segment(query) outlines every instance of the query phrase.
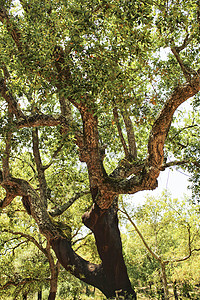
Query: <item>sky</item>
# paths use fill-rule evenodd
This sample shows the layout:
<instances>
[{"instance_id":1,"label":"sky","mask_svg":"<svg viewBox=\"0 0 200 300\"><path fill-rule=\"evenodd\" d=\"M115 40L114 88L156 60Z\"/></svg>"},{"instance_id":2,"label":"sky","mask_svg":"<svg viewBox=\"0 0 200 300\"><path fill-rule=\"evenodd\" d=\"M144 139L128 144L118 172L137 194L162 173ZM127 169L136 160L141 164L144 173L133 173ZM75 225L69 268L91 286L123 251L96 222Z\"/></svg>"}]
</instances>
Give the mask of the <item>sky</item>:
<instances>
[{"instance_id":1,"label":"sky","mask_svg":"<svg viewBox=\"0 0 200 300\"><path fill-rule=\"evenodd\" d=\"M186 187L190 186L188 181L189 177L187 173L185 173L180 169L176 170L175 168L172 169L168 169L160 173L160 175L158 178L158 186L155 190L151 191L143 191L139 192L134 195L130 196L130 199L132 203L137 206L143 204L145 201L147 196L160 196L163 191L166 190L170 193L172 198L177 198L181 200L186 194L189 198L191 195L191 190Z\"/></svg>"}]
</instances>

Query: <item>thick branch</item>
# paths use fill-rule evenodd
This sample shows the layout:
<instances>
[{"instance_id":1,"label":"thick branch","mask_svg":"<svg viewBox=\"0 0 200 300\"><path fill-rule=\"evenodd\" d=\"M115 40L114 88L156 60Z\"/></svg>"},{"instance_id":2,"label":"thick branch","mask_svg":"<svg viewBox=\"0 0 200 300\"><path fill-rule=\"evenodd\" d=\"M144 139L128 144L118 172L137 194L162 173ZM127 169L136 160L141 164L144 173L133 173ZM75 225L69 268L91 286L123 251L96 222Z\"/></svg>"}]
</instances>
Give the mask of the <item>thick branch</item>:
<instances>
[{"instance_id":1,"label":"thick branch","mask_svg":"<svg viewBox=\"0 0 200 300\"><path fill-rule=\"evenodd\" d=\"M83 222L94 234L99 255L102 261L102 263L106 276L107 286L110 290L110 297L114 298L115 294L118 292L120 297L121 295L123 300L130 297L128 295L132 295L130 298L132 299L136 299L135 293L131 286L128 276L127 271L123 257L122 252L122 246L120 234L118 226L118 218L117 214L118 210L118 197L115 197L113 201L111 206L106 211L102 211L95 203L90 211L86 213L82 216ZM127 292L127 296L127 297L123 297Z\"/></svg>"},{"instance_id":2,"label":"thick branch","mask_svg":"<svg viewBox=\"0 0 200 300\"><path fill-rule=\"evenodd\" d=\"M198 70L197 75L188 83L176 89L175 90L167 101L153 125L150 134L148 144L148 156L146 161L134 163L130 163L126 162L118 166L110 175L106 180L110 185L110 190L118 194L133 194L139 191L155 189L157 186L157 179L163 167L164 153L164 145L172 120L174 113L179 106L188 99L193 96L197 94L200 90L200 70ZM135 175L128 179L124 179L129 177L135 173Z\"/></svg>"},{"instance_id":3,"label":"thick branch","mask_svg":"<svg viewBox=\"0 0 200 300\"><path fill-rule=\"evenodd\" d=\"M31 127L48 126L56 126L62 124L63 120L62 116L56 116L40 114L36 114L34 115L28 116L24 119L17 122L16 125L19 129L22 128L26 127L31 128Z\"/></svg>"},{"instance_id":4,"label":"thick branch","mask_svg":"<svg viewBox=\"0 0 200 300\"><path fill-rule=\"evenodd\" d=\"M154 172L159 174L159 170L162 165L164 157L164 151L163 151L165 140L168 134L168 133L174 113L179 106L189 98L197 94L200 90L200 69L197 74L191 81L191 82L177 88L166 103L154 123L150 135L148 145L148 154L149 154L147 162L150 168L155 168L155 170L152 169L152 173Z\"/></svg>"},{"instance_id":5,"label":"thick branch","mask_svg":"<svg viewBox=\"0 0 200 300\"><path fill-rule=\"evenodd\" d=\"M90 183L90 188L93 201L102 209L107 209L112 203L114 194L105 180L107 177L107 175L103 165L103 157L101 149L99 146L98 121L97 116L82 104L79 104L79 109L81 113L83 124L84 146L80 149L80 153L79 157L81 161L86 162L88 170Z\"/></svg>"},{"instance_id":6,"label":"thick branch","mask_svg":"<svg viewBox=\"0 0 200 300\"><path fill-rule=\"evenodd\" d=\"M60 262L64 267L67 270L72 274L83 281L94 286L98 288L106 295L110 296L111 290L107 285L106 280L105 274L102 266L90 263L82 258L74 252L71 246L71 242L67 238L64 233L53 224L48 214L44 205L39 196L29 183L24 180L16 178L11 177L6 182L2 181L1 184L6 190L10 190L12 188L13 193L15 193L15 196L21 196L25 197L28 201L29 209L39 228L41 233L46 236L47 240L49 240L53 249L55 252Z\"/></svg>"},{"instance_id":7,"label":"thick branch","mask_svg":"<svg viewBox=\"0 0 200 300\"><path fill-rule=\"evenodd\" d=\"M25 119L24 119L16 123L16 127L20 129L21 128L27 127L29 128L34 127L38 127L42 126L42 127L46 126L50 127L51 126L55 126L62 125L64 129L64 132L68 133L67 132L69 129L70 127L70 131L73 127L73 124L69 124L68 120L62 116L58 115L58 116L47 115L41 114L37 114L26 117ZM82 147L83 143L83 136L81 132L77 129L75 127L77 126L74 126L74 132L75 140L76 144L80 147Z\"/></svg>"},{"instance_id":8,"label":"thick branch","mask_svg":"<svg viewBox=\"0 0 200 300\"><path fill-rule=\"evenodd\" d=\"M200 33L200 1L198 0L197 3L197 19L199 30L199 35Z\"/></svg>"},{"instance_id":9,"label":"thick branch","mask_svg":"<svg viewBox=\"0 0 200 300\"><path fill-rule=\"evenodd\" d=\"M85 282L94 286L101 290L105 295L109 297L111 293L111 289L107 284L106 278L103 269L102 265L99 265L93 264L85 260L75 253L72 249L68 241L65 239L56 238L51 240L51 245L56 254L56 255L60 262L66 270L68 270L71 274Z\"/></svg>"},{"instance_id":10,"label":"thick branch","mask_svg":"<svg viewBox=\"0 0 200 300\"><path fill-rule=\"evenodd\" d=\"M126 159L122 159L119 163L118 167L109 175L110 178L119 179L125 179L132 175L133 174L137 175L141 173L141 172L145 166L145 161L141 161L131 162Z\"/></svg>"}]
</instances>

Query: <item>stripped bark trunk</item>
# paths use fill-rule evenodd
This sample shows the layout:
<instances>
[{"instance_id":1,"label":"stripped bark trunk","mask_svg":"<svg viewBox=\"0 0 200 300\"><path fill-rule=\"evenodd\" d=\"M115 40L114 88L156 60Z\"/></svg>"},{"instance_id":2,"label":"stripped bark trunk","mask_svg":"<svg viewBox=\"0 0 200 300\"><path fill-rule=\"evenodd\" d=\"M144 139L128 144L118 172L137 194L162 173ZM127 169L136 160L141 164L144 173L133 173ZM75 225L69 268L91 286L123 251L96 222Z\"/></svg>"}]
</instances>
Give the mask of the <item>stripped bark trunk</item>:
<instances>
[{"instance_id":1,"label":"stripped bark trunk","mask_svg":"<svg viewBox=\"0 0 200 300\"><path fill-rule=\"evenodd\" d=\"M83 214L83 221L86 226L91 229L94 234L99 255L102 261L102 265L106 275L107 285L109 285L111 292L110 297L119 296L123 296L125 300L128 297L132 299L136 299L136 294L131 285L130 281L128 277L127 270L123 257L122 252L122 246L120 234L118 226L117 207L117 199L107 211L103 211L95 204L89 213Z\"/></svg>"}]
</instances>

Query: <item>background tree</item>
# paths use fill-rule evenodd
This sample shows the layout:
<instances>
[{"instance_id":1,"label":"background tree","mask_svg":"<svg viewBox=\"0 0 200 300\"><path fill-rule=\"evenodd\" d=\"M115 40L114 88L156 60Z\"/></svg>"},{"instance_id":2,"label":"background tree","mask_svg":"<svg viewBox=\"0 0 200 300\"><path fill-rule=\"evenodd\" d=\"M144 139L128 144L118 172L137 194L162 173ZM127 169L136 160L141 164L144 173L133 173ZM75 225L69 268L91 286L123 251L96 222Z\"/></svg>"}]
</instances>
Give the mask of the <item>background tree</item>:
<instances>
[{"instance_id":1,"label":"background tree","mask_svg":"<svg viewBox=\"0 0 200 300\"><path fill-rule=\"evenodd\" d=\"M199 281L195 274L199 273L197 264L195 267L195 262L199 257L200 246L199 241L199 209L186 199L181 201L177 199L171 199L170 194L163 193L159 198L148 197L144 204L133 209L130 214L123 204L120 210L125 218L128 219L132 226L128 228L129 233L124 247L126 253L127 261L132 260L138 260L138 263L130 263L133 267L133 271L131 271L131 276L135 282L135 285L146 286L150 285L150 289L153 284L159 286L160 279L163 287L164 299L170 299L169 288L169 283L173 283L181 288L181 284L185 286L187 282L190 286L198 285ZM134 265L140 265L137 271L134 271ZM134 243L139 246L135 252ZM183 270L190 274L183 276ZM191 272L187 271L192 268ZM178 300L178 292L176 295ZM154 291L150 290L151 294Z\"/></svg>"},{"instance_id":2,"label":"background tree","mask_svg":"<svg viewBox=\"0 0 200 300\"><path fill-rule=\"evenodd\" d=\"M198 97L200 86L198 54L199 50L199 1L190 0L166 2L116 1L36 1L17 1L3 0L0 9L1 32L0 36L1 46L0 56L1 72L0 87L2 106L1 114L2 158L1 185L7 193L0 205L3 210L16 196L20 196L28 214L33 217L40 231L51 245L59 261L64 268L83 281L98 288L108 297L113 297L117 294L135 299L136 295L130 283L123 257L117 214L118 208L117 202L119 194L134 194L138 191L156 189L159 173L172 165L193 165L193 175L199 168L198 157L186 158L186 152L177 153L178 140L170 137L174 114L180 105L190 98L196 96L193 102L196 108L199 104ZM94 236L101 263L96 265L84 259L73 250L72 239L77 219L84 208L89 211L82 215L83 223L91 230ZM15 168L20 158L24 162L24 155L29 158L29 166L25 167L23 177ZM73 215L68 209L76 199L83 202ZM175 161L166 161L169 152L173 152ZM198 154L198 145L191 141L193 145ZM161 56L162 49L166 49L166 56ZM180 121L179 132L183 128ZM188 132L194 127L187 127ZM84 198L89 191L91 195Z\"/></svg>"},{"instance_id":3,"label":"background tree","mask_svg":"<svg viewBox=\"0 0 200 300\"><path fill-rule=\"evenodd\" d=\"M31 217L27 218L27 214L18 201L18 203L14 203L7 208L1 216L0 222L1 230L1 236L0 240L1 246L1 282L0 293L2 293L2 297L6 295L12 296L16 298L22 296L29 295L33 295L37 290L39 294L42 294L43 287L50 285L50 289L48 299L55 299L57 288L59 269L59 264L51 252L50 245L45 240L37 231L35 224Z\"/></svg>"}]
</instances>

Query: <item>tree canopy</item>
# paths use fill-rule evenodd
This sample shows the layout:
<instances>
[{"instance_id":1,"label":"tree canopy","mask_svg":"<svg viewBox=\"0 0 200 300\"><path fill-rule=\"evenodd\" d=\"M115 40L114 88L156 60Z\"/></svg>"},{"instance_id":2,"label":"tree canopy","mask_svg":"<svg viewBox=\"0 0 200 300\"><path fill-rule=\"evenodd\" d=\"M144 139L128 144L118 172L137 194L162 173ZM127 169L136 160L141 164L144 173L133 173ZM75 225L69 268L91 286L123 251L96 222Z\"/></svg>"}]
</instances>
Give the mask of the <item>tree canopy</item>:
<instances>
[{"instance_id":1,"label":"tree canopy","mask_svg":"<svg viewBox=\"0 0 200 300\"><path fill-rule=\"evenodd\" d=\"M139 191L156 189L159 173L172 166L181 166L190 172L194 195L198 200L199 190L199 112L200 68L199 64L200 20L200 0L150 1L137 1L120 0L106 1L58 0L54 1L24 0L16 1L2 0L0 8L0 50L1 150L1 185L5 192L5 197L0 204L2 209L9 205L15 197L20 196L28 214L34 219L39 229L53 249L59 261L66 270L83 281L100 289L106 297L113 297L117 294L137 298L129 280L122 253L122 247L117 216L119 195L128 194L133 195ZM95 264L81 257L73 250L73 240L81 226L80 219L82 214L82 223L92 231L101 262ZM178 109L188 99L188 110L184 113ZM55 289L50 297L55 297Z\"/></svg>"}]
</instances>

